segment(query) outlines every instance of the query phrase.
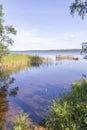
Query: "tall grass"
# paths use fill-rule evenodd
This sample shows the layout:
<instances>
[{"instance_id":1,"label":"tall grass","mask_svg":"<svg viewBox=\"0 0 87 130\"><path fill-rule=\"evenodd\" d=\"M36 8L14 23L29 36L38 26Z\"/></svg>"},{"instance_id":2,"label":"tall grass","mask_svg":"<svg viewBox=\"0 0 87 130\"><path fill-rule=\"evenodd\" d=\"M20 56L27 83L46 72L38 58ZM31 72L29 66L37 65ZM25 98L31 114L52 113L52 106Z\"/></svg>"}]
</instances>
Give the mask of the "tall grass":
<instances>
[{"instance_id":1,"label":"tall grass","mask_svg":"<svg viewBox=\"0 0 87 130\"><path fill-rule=\"evenodd\" d=\"M45 126L47 130L87 130L87 79L85 79L80 82L76 82L72 84L72 90L68 95L61 98L60 99L60 100L57 99L53 100L53 103L50 110L50 116L45 122Z\"/></svg>"},{"instance_id":2,"label":"tall grass","mask_svg":"<svg viewBox=\"0 0 87 130\"><path fill-rule=\"evenodd\" d=\"M37 56L33 56L22 54L10 54L3 56L2 61L0 64L0 68L4 69L5 70L12 70L17 68L26 67L33 65L38 65L44 62L44 58L41 58Z\"/></svg>"}]
</instances>

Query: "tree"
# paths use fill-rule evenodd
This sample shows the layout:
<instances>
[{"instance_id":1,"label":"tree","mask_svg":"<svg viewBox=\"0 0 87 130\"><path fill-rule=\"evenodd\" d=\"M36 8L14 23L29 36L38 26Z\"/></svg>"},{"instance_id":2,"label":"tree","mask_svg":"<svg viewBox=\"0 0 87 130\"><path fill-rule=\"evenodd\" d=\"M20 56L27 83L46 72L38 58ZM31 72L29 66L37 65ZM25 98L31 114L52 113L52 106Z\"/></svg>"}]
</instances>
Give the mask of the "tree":
<instances>
[{"instance_id":1,"label":"tree","mask_svg":"<svg viewBox=\"0 0 87 130\"><path fill-rule=\"evenodd\" d=\"M70 7L71 13L73 16L75 12L79 12L78 13L82 18L83 20L84 18L84 17L87 12L87 0L83 1L85 0L74 0L76 1L72 3Z\"/></svg>"},{"instance_id":2,"label":"tree","mask_svg":"<svg viewBox=\"0 0 87 130\"><path fill-rule=\"evenodd\" d=\"M3 15L4 17L3 11L3 7L0 3L0 61L2 57L2 56L8 53L9 51L9 45L13 45L13 41L10 37L10 34L16 35L16 31L15 28L11 27L13 26L7 26L6 24L6 26L2 23L4 23Z\"/></svg>"},{"instance_id":3,"label":"tree","mask_svg":"<svg viewBox=\"0 0 87 130\"><path fill-rule=\"evenodd\" d=\"M86 15L87 11L87 0L76 0L71 4L70 9L71 11L71 15L74 15L76 11L77 13L78 11L78 13L82 18L83 20L85 15ZM82 51L80 52L85 52L86 54L86 56L83 58L86 58L87 60L87 46L87 42L82 42Z\"/></svg>"}]
</instances>

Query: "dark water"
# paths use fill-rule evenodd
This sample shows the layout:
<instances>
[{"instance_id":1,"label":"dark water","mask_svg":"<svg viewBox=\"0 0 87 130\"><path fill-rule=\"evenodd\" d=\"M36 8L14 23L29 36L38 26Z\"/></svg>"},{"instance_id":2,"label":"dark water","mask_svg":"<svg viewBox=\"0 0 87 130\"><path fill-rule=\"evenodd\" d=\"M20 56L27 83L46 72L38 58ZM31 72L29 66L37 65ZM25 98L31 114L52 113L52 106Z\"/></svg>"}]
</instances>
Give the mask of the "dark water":
<instances>
[{"instance_id":1,"label":"dark water","mask_svg":"<svg viewBox=\"0 0 87 130\"><path fill-rule=\"evenodd\" d=\"M43 64L39 66L35 66L20 70L21 71L15 72L13 72L9 75L8 82L13 76L15 80L13 84L11 84L12 89L13 88L16 86L20 87L19 88L18 94L15 96L8 96L8 110L11 111L11 109L14 114L15 112L13 111L21 111L30 113L30 115L31 119L35 122L39 122L43 119L48 115L49 106L51 105L53 99L57 97L59 97L63 95L71 90L71 83L77 80L78 81L82 79L82 74L83 74L87 75L87 60L83 59L83 55L79 55L81 54L78 52L27 52L27 54L32 54L40 56L48 57L52 58L51 59L50 63ZM71 54L80 59L78 60L56 60L56 54L69 55Z\"/></svg>"}]
</instances>

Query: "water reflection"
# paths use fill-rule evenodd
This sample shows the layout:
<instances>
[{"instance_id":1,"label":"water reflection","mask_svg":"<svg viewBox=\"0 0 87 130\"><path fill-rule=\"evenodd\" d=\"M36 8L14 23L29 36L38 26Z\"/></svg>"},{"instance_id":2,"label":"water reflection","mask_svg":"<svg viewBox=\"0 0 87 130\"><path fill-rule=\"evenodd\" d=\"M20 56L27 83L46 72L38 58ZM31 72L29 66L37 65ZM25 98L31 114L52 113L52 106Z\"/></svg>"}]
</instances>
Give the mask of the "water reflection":
<instances>
[{"instance_id":1,"label":"water reflection","mask_svg":"<svg viewBox=\"0 0 87 130\"><path fill-rule=\"evenodd\" d=\"M6 121L5 119L7 111L8 111L8 103L7 96L10 95L8 96L13 96L17 95L18 89L19 91L18 87L12 88L14 89L8 88L14 83L15 79L13 77L11 78L10 79L9 74L2 71L0 71L0 130L3 130L4 129L4 125Z\"/></svg>"},{"instance_id":2,"label":"water reflection","mask_svg":"<svg viewBox=\"0 0 87 130\"><path fill-rule=\"evenodd\" d=\"M13 113L15 116L15 112L17 115L19 111L22 110L24 111L22 112L26 112L30 113L30 117L31 117L33 121L38 122L45 118L47 116L47 112L51 103L52 99L62 96L63 94L68 92L71 88L71 83L75 81L76 80L80 80L82 76L82 74L86 74L87 76L87 72L86 67L87 61L80 59L78 61L70 60L56 60L56 59L54 56L52 60L47 59L47 63L46 61L44 64L37 62L36 63L32 61L31 65L25 68L19 69L18 71L18 69L14 72L7 74L1 74L0 77L1 77L0 82L1 85L0 90L4 90L1 88L7 88L6 91L6 95L4 96L5 104L7 103L6 108L7 113L10 113L10 117ZM8 104L7 97L9 94L9 98L8 99L10 103L9 104L9 112L8 109ZM10 96L15 96L15 98L13 97ZM5 116L1 118L3 119ZM19 90L20 87L20 91L17 90Z\"/></svg>"},{"instance_id":3,"label":"water reflection","mask_svg":"<svg viewBox=\"0 0 87 130\"><path fill-rule=\"evenodd\" d=\"M8 112L10 105L9 107L9 102L10 96L16 96L18 94L19 88L17 85L13 85L15 84L15 78L17 77L13 78L15 77L10 75L12 75L12 71L11 70L7 71L8 70L2 71L2 69L0 69L0 130L3 130L4 128L5 122L6 124L7 118L6 113ZM17 99L16 103L20 104L20 108L21 106L23 110L26 111L27 108L27 113L29 110L32 111L33 113L32 109L30 110L30 107L24 102L18 98L15 98L16 101ZM32 66L33 68L36 67L34 68L40 67L41 64L42 66L42 62L39 61L39 62L34 60L34 61L31 62L31 65L27 66L26 70L27 69L28 69L29 66L29 70ZM21 68L22 67L19 67L14 70L13 68L13 72L16 74L20 72L21 72L22 69L24 69L25 71L25 67ZM24 107L25 109L23 109Z\"/></svg>"},{"instance_id":4,"label":"water reflection","mask_svg":"<svg viewBox=\"0 0 87 130\"><path fill-rule=\"evenodd\" d=\"M0 89L0 130L3 130L5 121L6 112L8 111L8 107L7 94L6 90L4 90Z\"/></svg>"},{"instance_id":5,"label":"water reflection","mask_svg":"<svg viewBox=\"0 0 87 130\"><path fill-rule=\"evenodd\" d=\"M25 70L21 70L21 71L15 74L13 72L13 75L16 79L15 85L19 84L20 88L20 90L16 98L11 100L14 104L18 104L24 112L29 112L31 117L33 121L38 122L45 118L47 116L47 112L49 108L51 102L53 98L59 97L66 93L70 91L71 87L71 83L75 81L76 80L80 80L82 76L82 73L86 72L87 74L85 67L86 69L86 60L85 62L81 59L77 60L79 61L69 60L61 60L63 61L57 60L57 61L53 59L53 61L45 63L45 64L38 65L38 68L37 65L32 67Z\"/></svg>"}]
</instances>

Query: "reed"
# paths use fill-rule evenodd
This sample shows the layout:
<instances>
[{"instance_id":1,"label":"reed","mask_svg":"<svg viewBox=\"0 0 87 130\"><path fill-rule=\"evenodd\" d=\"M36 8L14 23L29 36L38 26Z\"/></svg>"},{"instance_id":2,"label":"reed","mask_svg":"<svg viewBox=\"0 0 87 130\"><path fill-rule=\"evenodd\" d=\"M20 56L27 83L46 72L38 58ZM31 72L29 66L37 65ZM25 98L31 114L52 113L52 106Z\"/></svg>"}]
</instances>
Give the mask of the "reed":
<instances>
[{"instance_id":1,"label":"reed","mask_svg":"<svg viewBox=\"0 0 87 130\"><path fill-rule=\"evenodd\" d=\"M34 56L22 54L9 54L4 56L3 56L2 60L0 64L0 68L3 70L13 70L17 68L29 67L29 66L43 63L44 62L44 58L41 58L37 56Z\"/></svg>"}]
</instances>

